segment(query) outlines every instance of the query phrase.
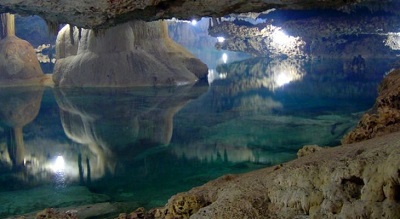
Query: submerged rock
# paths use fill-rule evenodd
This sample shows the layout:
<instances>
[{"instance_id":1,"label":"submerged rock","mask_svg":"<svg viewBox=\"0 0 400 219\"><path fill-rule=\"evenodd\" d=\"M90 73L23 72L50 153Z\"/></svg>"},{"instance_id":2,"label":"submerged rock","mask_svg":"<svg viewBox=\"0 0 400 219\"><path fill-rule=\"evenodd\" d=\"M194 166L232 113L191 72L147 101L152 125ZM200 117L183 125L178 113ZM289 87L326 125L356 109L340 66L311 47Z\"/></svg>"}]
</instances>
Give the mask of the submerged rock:
<instances>
[{"instance_id":1,"label":"submerged rock","mask_svg":"<svg viewBox=\"0 0 400 219\"><path fill-rule=\"evenodd\" d=\"M364 140L373 138L377 136L381 136L390 133L395 132L400 130L400 70L394 70L385 77L378 90L379 95L372 109L367 112L361 119L356 128L348 134L342 139L342 144L347 144L355 142L359 142Z\"/></svg>"},{"instance_id":2,"label":"submerged rock","mask_svg":"<svg viewBox=\"0 0 400 219\"><path fill-rule=\"evenodd\" d=\"M207 66L169 38L166 25L163 21L147 23L142 21L132 21L127 23L111 28L102 33L97 33L92 30L82 30L81 32L76 27L72 32L67 25L60 32L57 39L57 62L55 66L53 79L56 85L61 86L141 86L178 85L196 82L199 79L205 79L208 72Z\"/></svg>"},{"instance_id":3,"label":"submerged rock","mask_svg":"<svg viewBox=\"0 0 400 219\"><path fill-rule=\"evenodd\" d=\"M38 219L78 219L78 218L74 213L70 212L60 212L54 209L50 208L48 209L46 209L38 213L37 214L35 218Z\"/></svg>"}]
</instances>

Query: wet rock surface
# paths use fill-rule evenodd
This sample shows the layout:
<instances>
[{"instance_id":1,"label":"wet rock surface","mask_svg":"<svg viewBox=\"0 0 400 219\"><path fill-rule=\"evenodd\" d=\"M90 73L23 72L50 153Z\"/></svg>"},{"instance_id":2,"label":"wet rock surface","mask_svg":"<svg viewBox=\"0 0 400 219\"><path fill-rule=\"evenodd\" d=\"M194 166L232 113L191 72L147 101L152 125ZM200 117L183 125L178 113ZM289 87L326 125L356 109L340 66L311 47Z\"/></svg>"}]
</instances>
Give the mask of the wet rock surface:
<instances>
[{"instance_id":1,"label":"wet rock surface","mask_svg":"<svg viewBox=\"0 0 400 219\"><path fill-rule=\"evenodd\" d=\"M356 142L359 142L364 140L373 138L378 136L382 136L389 133L396 132L400 130L400 70L394 70L387 75L381 83L378 91L379 95L372 109L367 112L362 118L355 129L345 136L342 141L345 144Z\"/></svg>"},{"instance_id":2,"label":"wet rock surface","mask_svg":"<svg viewBox=\"0 0 400 219\"><path fill-rule=\"evenodd\" d=\"M221 43L217 43L215 47L227 50L246 52L256 56L276 57L277 56L327 58L339 57L344 58L352 58L355 56L360 55L365 58L375 57L390 58L397 54L394 50L398 50L397 39L398 35L394 34L399 31L397 24L400 17L390 14L384 14L377 12L366 13L362 11L355 11L352 13L347 13L331 10L327 10L321 13L316 10L304 11L273 11L266 14L261 14L257 16L258 21L254 23L249 22L249 17L233 17L228 21L214 19L210 26L209 31L210 35L215 36L223 36L227 39Z\"/></svg>"},{"instance_id":3,"label":"wet rock surface","mask_svg":"<svg viewBox=\"0 0 400 219\"><path fill-rule=\"evenodd\" d=\"M397 144L400 133L394 133L382 138L377 138L348 146L341 146L322 150L282 165L264 169L241 175L227 175L184 193L180 193L172 197L163 209L158 209L156 215L152 210L146 218L264 218L300 218L304 217L317 218L398 218L400 214L399 192L400 178L398 171L400 164L398 158L400 151Z\"/></svg>"}]
</instances>

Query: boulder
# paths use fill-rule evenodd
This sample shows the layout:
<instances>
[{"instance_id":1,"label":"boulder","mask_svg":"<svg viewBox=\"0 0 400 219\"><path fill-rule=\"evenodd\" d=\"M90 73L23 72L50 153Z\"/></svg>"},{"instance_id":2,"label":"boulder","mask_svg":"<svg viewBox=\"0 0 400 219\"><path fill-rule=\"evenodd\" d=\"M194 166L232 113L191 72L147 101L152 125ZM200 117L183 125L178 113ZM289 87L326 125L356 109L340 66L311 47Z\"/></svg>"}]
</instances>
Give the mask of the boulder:
<instances>
[{"instance_id":1,"label":"boulder","mask_svg":"<svg viewBox=\"0 0 400 219\"><path fill-rule=\"evenodd\" d=\"M75 86L79 87L90 86L94 87L103 86L110 86L114 87L127 86L149 86L180 85L189 83L193 83L200 79L205 79L208 72L207 66L169 38L167 31L166 23L162 21L148 23L141 21L132 21L127 23L113 27L103 32L96 32L92 30L78 30L76 27L72 32L67 25L61 30L57 38L57 55L58 59L55 66L53 78L56 85L61 86Z\"/></svg>"},{"instance_id":2,"label":"boulder","mask_svg":"<svg viewBox=\"0 0 400 219\"><path fill-rule=\"evenodd\" d=\"M22 84L25 82L39 79L44 76L40 66L35 52L32 46L26 41L14 36L9 36L0 41L0 84L11 85L18 84Z\"/></svg>"}]
</instances>

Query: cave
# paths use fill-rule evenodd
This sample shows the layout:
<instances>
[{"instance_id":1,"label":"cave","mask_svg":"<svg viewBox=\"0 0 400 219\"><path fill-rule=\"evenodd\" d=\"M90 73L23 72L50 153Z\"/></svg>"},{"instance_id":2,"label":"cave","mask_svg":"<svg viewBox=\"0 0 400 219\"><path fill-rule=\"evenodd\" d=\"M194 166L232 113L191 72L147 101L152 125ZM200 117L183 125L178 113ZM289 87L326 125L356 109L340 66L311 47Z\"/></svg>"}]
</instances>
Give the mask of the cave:
<instances>
[{"instance_id":1,"label":"cave","mask_svg":"<svg viewBox=\"0 0 400 219\"><path fill-rule=\"evenodd\" d=\"M130 219L149 218L160 219L183 218L400 218L399 186L400 89L400 0L259 0L251 1L171 0L149 1L127 0L81 0L65 2L42 0L1 0L0 5L0 212L0 218L79 218Z\"/></svg>"}]
</instances>

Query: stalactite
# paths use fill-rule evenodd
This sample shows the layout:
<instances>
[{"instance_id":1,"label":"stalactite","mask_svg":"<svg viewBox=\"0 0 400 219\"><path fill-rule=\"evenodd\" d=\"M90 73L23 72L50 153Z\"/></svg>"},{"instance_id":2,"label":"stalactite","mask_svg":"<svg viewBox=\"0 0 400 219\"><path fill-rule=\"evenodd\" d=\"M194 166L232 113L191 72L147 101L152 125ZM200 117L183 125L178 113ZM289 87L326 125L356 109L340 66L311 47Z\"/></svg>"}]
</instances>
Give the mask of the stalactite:
<instances>
[{"instance_id":1,"label":"stalactite","mask_svg":"<svg viewBox=\"0 0 400 219\"><path fill-rule=\"evenodd\" d=\"M0 35L0 39L4 38L6 35L6 16L5 14L1 14L0 17L1 22L2 26L2 33Z\"/></svg>"},{"instance_id":2,"label":"stalactite","mask_svg":"<svg viewBox=\"0 0 400 219\"><path fill-rule=\"evenodd\" d=\"M79 27L78 29L79 33L78 35L78 39L80 42L82 35L82 28Z\"/></svg>"},{"instance_id":3,"label":"stalactite","mask_svg":"<svg viewBox=\"0 0 400 219\"><path fill-rule=\"evenodd\" d=\"M74 26L70 24L69 25L70 29L69 27L70 33L69 31L71 45L74 45L75 44L74 39Z\"/></svg>"},{"instance_id":4,"label":"stalactite","mask_svg":"<svg viewBox=\"0 0 400 219\"><path fill-rule=\"evenodd\" d=\"M55 37L58 33L59 29L59 24L56 22L51 21L47 20L44 21L46 22L48 29L49 33L55 35Z\"/></svg>"}]
</instances>

